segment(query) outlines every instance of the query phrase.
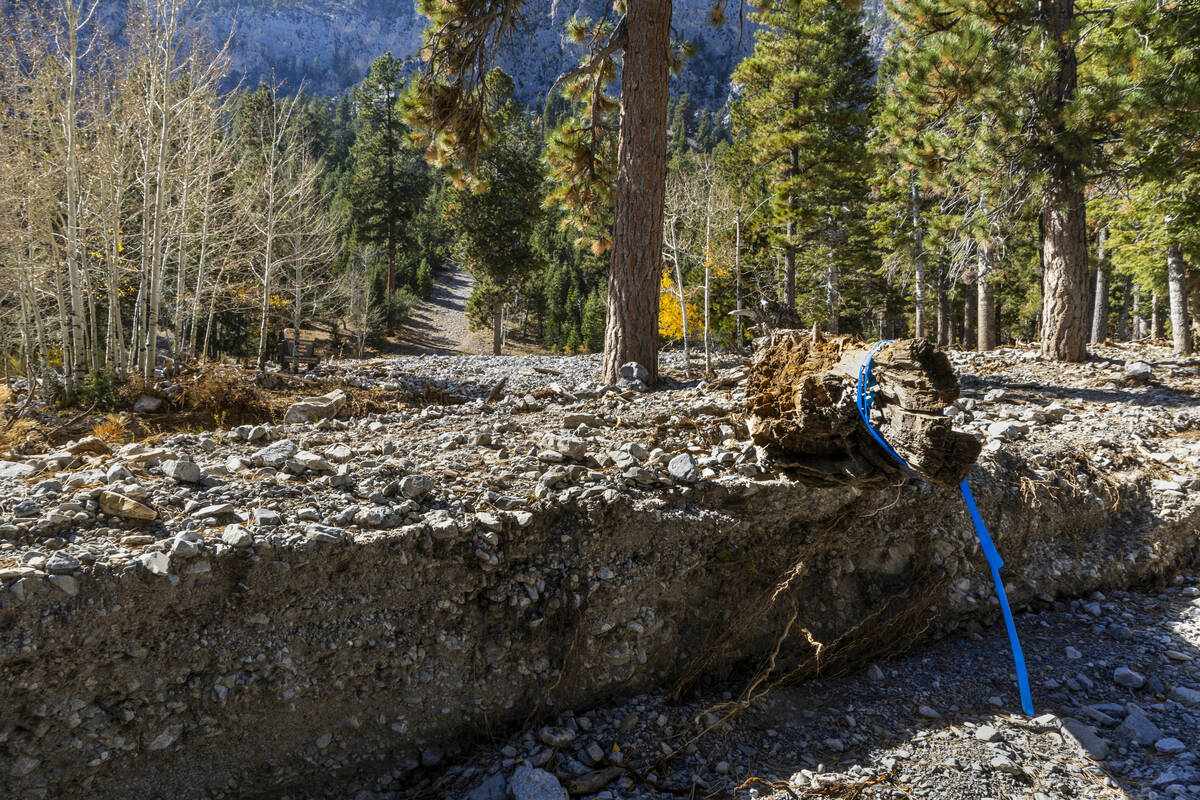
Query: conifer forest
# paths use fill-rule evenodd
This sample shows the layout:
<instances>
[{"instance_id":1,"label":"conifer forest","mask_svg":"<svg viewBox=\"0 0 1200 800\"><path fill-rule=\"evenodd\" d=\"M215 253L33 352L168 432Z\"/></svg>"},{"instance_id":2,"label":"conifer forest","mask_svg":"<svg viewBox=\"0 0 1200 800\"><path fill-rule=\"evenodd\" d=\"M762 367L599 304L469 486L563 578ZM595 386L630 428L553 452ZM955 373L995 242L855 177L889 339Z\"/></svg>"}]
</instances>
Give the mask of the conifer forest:
<instances>
[{"instance_id":1,"label":"conifer forest","mask_svg":"<svg viewBox=\"0 0 1200 800\"><path fill-rule=\"evenodd\" d=\"M669 0L595 19L574 17L564 32L581 54L536 108L516 102L511 79L491 63L503 47L520 47L520 3L427 2L425 48L414 58L381 53L353 91L326 98L271 80L230 87L227 43L206 38L186 0L133 0L116 38L100 22L94 0L58 0L39 5L8 4L0 74L5 101L0 250L0 341L10 372L35 376L69 396L80 382L150 372L159 357L268 359L281 328L325 328L346 355L378 347L447 270L466 269L475 279L467 311L471 327L495 332L496 353L508 337L502 319L531 345L558 353L611 351L606 368L671 347L697 354L746 346L750 315L769 308L792 316L798 326L879 338L926 336L945 346L989 349L1006 342L1037 342L1048 357L1078 362L1091 342L1168 336L1179 353L1191 352L1200 243L1200 13L1195 2L1013 2L1000 6L968 0L893 0L886 8L886 43L874 53L854 4L805 0L713 7L711 25L738 26L754 49L732 72L726 104L708 109L669 92L672 74L687 70L693 49L671 35Z\"/></svg>"}]
</instances>

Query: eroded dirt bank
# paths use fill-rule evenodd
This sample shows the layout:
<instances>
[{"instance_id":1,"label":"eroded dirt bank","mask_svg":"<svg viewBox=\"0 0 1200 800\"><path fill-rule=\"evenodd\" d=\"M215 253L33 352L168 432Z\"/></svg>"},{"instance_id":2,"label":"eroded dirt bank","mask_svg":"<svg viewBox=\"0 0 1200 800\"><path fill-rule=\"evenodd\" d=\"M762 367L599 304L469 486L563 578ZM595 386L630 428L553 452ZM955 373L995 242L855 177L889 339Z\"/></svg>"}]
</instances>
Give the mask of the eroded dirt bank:
<instances>
[{"instance_id":1,"label":"eroded dirt bank","mask_svg":"<svg viewBox=\"0 0 1200 800\"><path fill-rule=\"evenodd\" d=\"M791 622L778 670L815 661L803 628L825 646L820 667L862 666L922 632L943 631L994 615L991 584L958 494L911 484L880 490L804 486L756 457L736 419L738 367L713 384L645 395L590 385L588 364L575 359L531 359L523 376L504 361L412 359L377 364L361 381L403 381L405 372L440 375L448 389L484 396L501 373L511 377L507 399L362 419L273 426L250 441L251 430L173 437L145 450L51 454L6 468L6 562L0 562L0 769L15 796L176 797L329 792L352 776L382 769L416 769L423 754L461 746L484 733L568 708L583 709L652 688L707 687L757 668ZM958 409L989 443L971 484L1005 559L1013 604L1158 581L1196 558L1200 510L1191 486L1194 418L1187 384L1125 384L1123 363L1088 389L1117 399L1084 403L1062 391L1021 388L1020 372L1035 362L995 356L966 388L973 409ZM154 510L156 519L142 524L120 515L105 492Z\"/></svg>"}]
</instances>

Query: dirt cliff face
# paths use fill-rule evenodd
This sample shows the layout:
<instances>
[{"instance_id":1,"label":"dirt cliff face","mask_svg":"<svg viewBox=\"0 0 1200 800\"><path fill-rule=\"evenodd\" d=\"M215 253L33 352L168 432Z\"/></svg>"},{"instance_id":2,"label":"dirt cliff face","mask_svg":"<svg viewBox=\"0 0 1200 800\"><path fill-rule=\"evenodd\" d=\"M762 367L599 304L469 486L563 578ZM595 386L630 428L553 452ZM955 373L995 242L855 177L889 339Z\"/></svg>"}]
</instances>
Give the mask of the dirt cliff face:
<instances>
[{"instance_id":1,"label":"dirt cliff face","mask_svg":"<svg viewBox=\"0 0 1200 800\"><path fill-rule=\"evenodd\" d=\"M422 751L461 743L487 730L567 707L583 707L650 687L720 681L769 652L793 612L815 639L832 647L822 666L827 674L854 660L902 648L930 624L942 631L990 610L990 585L957 495L911 488L868 493L771 483L700 490L660 509L598 500L547 507L522 526L506 517L488 559L479 552L479 530L438 531L419 525L360 541L355 537L233 549L158 575L142 566L82 575L74 598L39 578L20 595L7 590L0 613L0 680L3 762L16 796L167 797L253 793L303 786L310 790L386 758L417 765ZM977 494L1007 555L1017 605L1039 593L1070 594L1155 578L1195 554L1196 508L1164 521L1147 495L1129 485L1115 508L1103 499L1075 496L1033 510L1001 472L976 475ZM812 663L812 648L796 630L783 649L784 664Z\"/></svg>"},{"instance_id":2,"label":"dirt cliff face","mask_svg":"<svg viewBox=\"0 0 1200 800\"><path fill-rule=\"evenodd\" d=\"M782 640L771 680L835 674L906 647L917 638L996 617L991 581L959 494L910 482L865 490L850 485L813 487L756 454L738 417L741 366L731 365L707 385L681 382L654 394L596 386L588 359L420 359L327 366L342 381L399 393L419 376L457 404L173 437L110 451L90 442L0 465L0 770L10 797L164 797L320 794L353 774L410 769L491 730L658 687L679 692L744 683ZM988 440L969 481L1007 566L1010 598L1018 608L1040 595L1071 596L1159 579L1196 557L1200 507L1192 491L1193 425L1183 384L1090 390L1128 401L1079 405L1063 390L1058 400L1020 388L1022 361L1000 374L994 355L965 384L957 422ZM1112 434L1119 425L1156 456L1145 459ZM509 378L503 399L483 402L501 375ZM140 521L131 502L155 517Z\"/></svg>"}]
</instances>

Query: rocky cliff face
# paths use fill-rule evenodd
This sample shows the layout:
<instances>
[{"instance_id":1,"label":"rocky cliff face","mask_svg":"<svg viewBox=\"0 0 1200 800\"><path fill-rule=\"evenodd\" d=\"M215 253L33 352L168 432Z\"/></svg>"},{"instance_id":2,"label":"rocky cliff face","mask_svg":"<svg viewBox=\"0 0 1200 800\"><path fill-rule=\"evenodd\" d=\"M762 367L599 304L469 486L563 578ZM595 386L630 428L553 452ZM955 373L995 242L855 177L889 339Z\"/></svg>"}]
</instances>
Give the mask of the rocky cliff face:
<instances>
[{"instance_id":1,"label":"rocky cliff face","mask_svg":"<svg viewBox=\"0 0 1200 800\"><path fill-rule=\"evenodd\" d=\"M339 93L359 81L375 57L389 50L398 57L415 58L426 19L418 13L412 0L324 0L295 4L250 0L241 3L219 2L204 12L204 21L216 39L233 32L234 64L238 78L251 85L272 72L292 87L302 84L309 91L326 94ZM513 42L499 58L499 65L514 77L518 95L524 102L537 103L562 72L576 63L581 51L564 37L564 23L574 15L598 18L605 12L601 0L536 0L525 5L528 34ZM676 92L688 92L705 105L716 106L724 102L729 75L736 63L752 49L753 37L749 24L740 27L735 23L716 29L708 23L708 0L682 0L676 4L675 21L678 36L697 43L697 56L676 80Z\"/></svg>"},{"instance_id":2,"label":"rocky cliff face","mask_svg":"<svg viewBox=\"0 0 1200 800\"><path fill-rule=\"evenodd\" d=\"M207 0L201 7L199 18L213 40L224 41L232 32L233 82L251 87L272 74L290 90L300 86L315 94L338 94L360 81L374 58L386 52L415 61L426 19L417 12L413 0L311 0L295 3L278 0ZM580 49L565 38L564 25L574 14L599 19L607 6L602 0L530 0L525 5L528 31L502 53L497 63L514 77L518 95L526 103L539 104L556 78L579 61ZM675 36L696 43L696 55L673 81L673 94L688 93L700 105L715 109L726 101L729 76L736 64L753 49L753 25L731 6L728 23L718 28L710 25L709 0L676 0L674 18ZM883 0L871 0L863 7L872 29L879 29ZM108 19L118 20L126 0L104 0L112 6Z\"/></svg>"}]
</instances>

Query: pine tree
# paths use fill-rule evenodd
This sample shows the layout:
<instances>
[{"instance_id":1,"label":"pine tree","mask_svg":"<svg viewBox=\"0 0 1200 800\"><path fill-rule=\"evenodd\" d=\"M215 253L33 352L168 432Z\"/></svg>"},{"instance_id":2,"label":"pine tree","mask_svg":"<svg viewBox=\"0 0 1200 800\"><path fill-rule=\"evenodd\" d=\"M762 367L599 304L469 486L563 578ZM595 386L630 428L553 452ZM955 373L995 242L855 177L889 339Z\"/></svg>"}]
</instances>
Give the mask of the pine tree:
<instances>
[{"instance_id":1,"label":"pine tree","mask_svg":"<svg viewBox=\"0 0 1200 800\"><path fill-rule=\"evenodd\" d=\"M589 41L589 60L572 74L593 76L594 91L601 91L608 82L603 66L616 52L622 52L620 132L614 190L614 216L607 299L608 305L602 379L616 383L622 363L635 360L647 368L651 384L657 380L657 317L663 229L663 193L667 164L667 114L669 73L676 56L670 44L672 0L641 0L616 5L621 19L606 35L602 26ZM481 3L476 0L419 0L418 9L430 19L423 50L431 66L421 80L411 117L423 133L432 158L474 169L492 135L483 110L487 93L484 75L501 44L521 31L520 0ZM713 8L714 20L724 16L724 6L720 1Z\"/></svg>"},{"instance_id":2,"label":"pine tree","mask_svg":"<svg viewBox=\"0 0 1200 800\"><path fill-rule=\"evenodd\" d=\"M429 190L430 179L424 164L409 142L409 132L404 124L399 102L405 86L400 62L389 53L374 60L367 76L356 93L359 110L360 129L350 152L355 164L350 193L353 221L359 240L380 246L388 262L384 297L389 333L395 327L391 312L393 296L397 287L397 251L404 237L405 222L415 214Z\"/></svg>"},{"instance_id":3,"label":"pine tree","mask_svg":"<svg viewBox=\"0 0 1200 800\"><path fill-rule=\"evenodd\" d=\"M786 0L764 5L753 15L759 24L754 51L733 73L741 96L732 111L734 137L759 169L767 171L771 191L770 244L784 252L783 301L790 309L796 306L797 257L803 249L826 264L824 317L829 330L837 331L838 273L850 227L861 221L866 189L867 160L866 143L874 70L857 14L836 0Z\"/></svg>"},{"instance_id":4,"label":"pine tree","mask_svg":"<svg viewBox=\"0 0 1200 800\"><path fill-rule=\"evenodd\" d=\"M481 158L472 185L449 189L446 201L446 216L453 230L453 252L459 263L475 275L476 283L468 309L476 325L486 319L493 331L493 354L501 355L503 307L512 301L527 272L537 269L533 244L534 224L539 214L544 193L544 181L537 141L512 98L512 79L499 69L493 69L487 77L490 95L499 105L489 109L489 124L496 139Z\"/></svg>"},{"instance_id":5,"label":"pine tree","mask_svg":"<svg viewBox=\"0 0 1200 800\"><path fill-rule=\"evenodd\" d=\"M966 202L983 203L988 209L1009 208L1017 198L1036 210L1044 275L1041 332L1043 354L1057 359L1075 361L1085 359L1089 317L1085 187L1091 178L1130 155L1123 125L1145 113L1148 43L1133 31L1146 26L1150 5L1133 3L1095 11L1077 9L1075 0L1045 0L1036 4L1016 0L893 0L890 7L899 25L893 40L894 90L883 111L883 125L898 139L899 158L916 172L921 182L947 192L967 189L975 195Z\"/></svg>"}]
</instances>

